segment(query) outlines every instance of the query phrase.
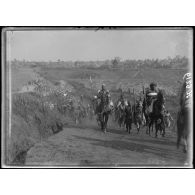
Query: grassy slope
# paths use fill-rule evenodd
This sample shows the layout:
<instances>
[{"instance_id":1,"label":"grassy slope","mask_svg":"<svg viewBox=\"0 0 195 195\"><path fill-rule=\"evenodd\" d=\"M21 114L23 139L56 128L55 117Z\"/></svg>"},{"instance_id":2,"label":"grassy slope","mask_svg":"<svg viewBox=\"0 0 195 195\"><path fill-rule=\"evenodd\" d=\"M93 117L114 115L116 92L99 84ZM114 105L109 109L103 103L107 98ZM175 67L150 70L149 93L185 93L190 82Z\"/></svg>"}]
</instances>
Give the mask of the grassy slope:
<instances>
[{"instance_id":1,"label":"grassy slope","mask_svg":"<svg viewBox=\"0 0 195 195\"><path fill-rule=\"evenodd\" d=\"M92 75L92 80L97 81L106 81L111 83L116 86L119 83L129 83L136 88L137 84L144 84L146 87L151 81L155 81L161 86L166 86L167 88L172 87L170 88L174 90L179 87L179 85L178 81L182 81L181 80L185 72L185 70L162 69L150 69L140 70L130 69L122 71L118 70L117 71L101 70L78 69L71 69L55 68L57 69L51 68L45 68L40 71L40 72L45 78L51 81L62 80L70 80L72 79L77 81L78 82L89 82L90 75Z\"/></svg>"},{"instance_id":2,"label":"grassy slope","mask_svg":"<svg viewBox=\"0 0 195 195\"><path fill-rule=\"evenodd\" d=\"M105 82L107 87L111 92L112 98L114 101L118 98L119 94L118 88L121 87L126 90L130 88L132 92L132 88L134 88L136 93L138 93L142 90L142 86L148 87L149 83L153 81L157 82L159 87L165 90L168 94L172 94L174 91L175 96L170 95L166 95L166 108L170 111L174 118L176 118L176 114L179 107L178 102L178 90L180 87L180 83L179 83L182 79L183 75L185 74L185 70L181 69L182 70L176 69L144 69L140 70L130 69L122 71L122 70L113 71L105 70L98 70L80 69L48 68L44 68L40 70L41 75L52 82L59 80L65 80L71 84L76 90L75 95L79 95L83 94L87 97L94 95L100 87L103 80ZM91 86L89 80L90 75L92 75L92 79L95 84ZM133 95L130 96L126 94L126 95L133 103Z\"/></svg>"},{"instance_id":3,"label":"grassy slope","mask_svg":"<svg viewBox=\"0 0 195 195\"><path fill-rule=\"evenodd\" d=\"M11 84L12 92L15 92L19 90L26 84L27 84L28 81L35 80L39 77L39 75L35 73L35 72L32 68L24 67L19 67L13 66L11 70Z\"/></svg>"},{"instance_id":4,"label":"grassy slope","mask_svg":"<svg viewBox=\"0 0 195 195\"><path fill-rule=\"evenodd\" d=\"M12 109L11 134L9 138L9 149L7 159L7 164L17 164L24 163L24 158L22 154L26 155L25 154L35 143L48 138L50 136L60 131L67 122L67 118L60 113L57 108L53 110L51 110L43 104L44 98L35 93L31 92L32 93L21 93L12 95Z\"/></svg>"},{"instance_id":5,"label":"grassy slope","mask_svg":"<svg viewBox=\"0 0 195 195\"><path fill-rule=\"evenodd\" d=\"M65 80L72 84L79 86L77 92L82 91L84 87L90 89L95 92L100 88L102 81L106 83L108 89L114 92L117 88L121 87L126 90L130 87L131 91L134 87L136 94L142 90L142 86L148 87L148 86L151 81L154 81L158 83L159 88L165 89L168 94L173 91L176 95L181 84L177 81L181 81L182 78L186 70L158 69L153 69L139 70L131 69L123 71L96 70L82 69L71 69L55 68L57 69L51 68L44 68L40 70L40 74L50 81L54 82L58 80ZM91 74L93 83L91 87L89 78Z\"/></svg>"}]
</instances>

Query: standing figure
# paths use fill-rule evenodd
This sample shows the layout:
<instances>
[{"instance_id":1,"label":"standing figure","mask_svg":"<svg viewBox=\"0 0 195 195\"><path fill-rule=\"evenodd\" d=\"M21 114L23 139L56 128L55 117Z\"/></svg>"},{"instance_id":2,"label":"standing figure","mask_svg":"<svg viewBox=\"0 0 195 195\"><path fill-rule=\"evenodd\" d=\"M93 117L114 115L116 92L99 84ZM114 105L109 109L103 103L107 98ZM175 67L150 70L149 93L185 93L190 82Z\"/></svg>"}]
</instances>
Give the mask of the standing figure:
<instances>
[{"instance_id":1,"label":"standing figure","mask_svg":"<svg viewBox=\"0 0 195 195\"><path fill-rule=\"evenodd\" d=\"M121 126L124 125L125 119L125 108L127 105L127 103L124 98L123 94L121 94L120 99L119 97L118 103L116 108L117 118L119 126L119 127L123 127Z\"/></svg>"},{"instance_id":2,"label":"standing figure","mask_svg":"<svg viewBox=\"0 0 195 195\"><path fill-rule=\"evenodd\" d=\"M134 124L136 125L137 129L137 133L139 133L139 131L142 124L143 126L143 106L141 100L136 100L136 103L133 108L134 112L134 118L133 116L134 120Z\"/></svg>"},{"instance_id":3,"label":"standing figure","mask_svg":"<svg viewBox=\"0 0 195 195\"><path fill-rule=\"evenodd\" d=\"M171 125L171 121L173 121L173 119L169 111L167 110L165 110L164 115L165 122L165 126L169 128Z\"/></svg>"},{"instance_id":4,"label":"standing figure","mask_svg":"<svg viewBox=\"0 0 195 195\"><path fill-rule=\"evenodd\" d=\"M183 138L184 144L183 152L187 152L188 148L188 139L190 131L191 114L192 104L192 74L190 73L188 73L184 75L183 80L183 84L181 88L180 101L180 109L177 116L177 146L179 149L181 138Z\"/></svg>"}]
</instances>

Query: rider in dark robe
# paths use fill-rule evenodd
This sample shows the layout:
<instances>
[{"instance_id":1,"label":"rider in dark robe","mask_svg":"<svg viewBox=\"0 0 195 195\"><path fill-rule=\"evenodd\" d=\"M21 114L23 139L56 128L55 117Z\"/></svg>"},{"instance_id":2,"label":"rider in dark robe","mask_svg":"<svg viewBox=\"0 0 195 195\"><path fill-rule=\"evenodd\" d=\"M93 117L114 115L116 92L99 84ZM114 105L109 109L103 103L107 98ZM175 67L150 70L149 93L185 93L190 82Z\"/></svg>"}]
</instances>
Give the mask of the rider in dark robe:
<instances>
[{"instance_id":1,"label":"rider in dark robe","mask_svg":"<svg viewBox=\"0 0 195 195\"><path fill-rule=\"evenodd\" d=\"M148 89L146 89L146 93L143 104L143 109L145 113L146 110L147 109L148 114L152 112L153 108L153 103L157 98L158 91L157 88L157 84L153 82L150 84L150 88Z\"/></svg>"},{"instance_id":2,"label":"rider in dark robe","mask_svg":"<svg viewBox=\"0 0 195 195\"><path fill-rule=\"evenodd\" d=\"M158 91L157 90L157 84L153 82L150 84L150 86L149 90L146 91L146 103L149 105L153 99L156 99Z\"/></svg>"}]
</instances>

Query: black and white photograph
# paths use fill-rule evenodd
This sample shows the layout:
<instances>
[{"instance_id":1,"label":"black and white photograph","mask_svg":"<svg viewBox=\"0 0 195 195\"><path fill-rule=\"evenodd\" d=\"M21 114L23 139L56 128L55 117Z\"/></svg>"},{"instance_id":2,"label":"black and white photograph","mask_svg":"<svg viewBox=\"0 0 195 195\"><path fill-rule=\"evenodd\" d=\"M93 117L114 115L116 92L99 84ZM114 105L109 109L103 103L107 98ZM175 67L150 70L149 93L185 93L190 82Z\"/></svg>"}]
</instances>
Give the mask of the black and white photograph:
<instances>
[{"instance_id":1,"label":"black and white photograph","mask_svg":"<svg viewBox=\"0 0 195 195\"><path fill-rule=\"evenodd\" d=\"M96 167L103 168L170 168L174 167L181 168L193 168L193 126L192 122L193 108L193 29L188 27L100 27L95 27L24 27L5 28L2 35L3 45L3 62L2 66L3 74L3 116L2 141L3 167L8 168L13 167L18 168L22 167L71 168L92 168Z\"/></svg>"}]
</instances>

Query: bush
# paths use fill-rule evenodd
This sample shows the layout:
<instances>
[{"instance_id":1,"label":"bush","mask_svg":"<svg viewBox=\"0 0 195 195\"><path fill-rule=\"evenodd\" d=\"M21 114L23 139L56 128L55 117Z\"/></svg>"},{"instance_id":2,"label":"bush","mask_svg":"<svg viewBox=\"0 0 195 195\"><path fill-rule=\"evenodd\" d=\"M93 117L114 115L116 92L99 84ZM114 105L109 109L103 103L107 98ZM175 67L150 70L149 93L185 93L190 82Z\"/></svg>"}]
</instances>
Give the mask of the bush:
<instances>
[{"instance_id":1,"label":"bush","mask_svg":"<svg viewBox=\"0 0 195 195\"><path fill-rule=\"evenodd\" d=\"M9 138L8 155L8 163L24 163L22 158L21 159L21 154L24 154L37 142L47 138L53 134L58 132L63 129L64 124L67 124L67 119L59 112L57 108L55 108L52 110L44 103L50 99L48 97L44 99L41 95L34 92L29 93L14 94L12 98L12 119L11 134Z\"/></svg>"}]
</instances>

